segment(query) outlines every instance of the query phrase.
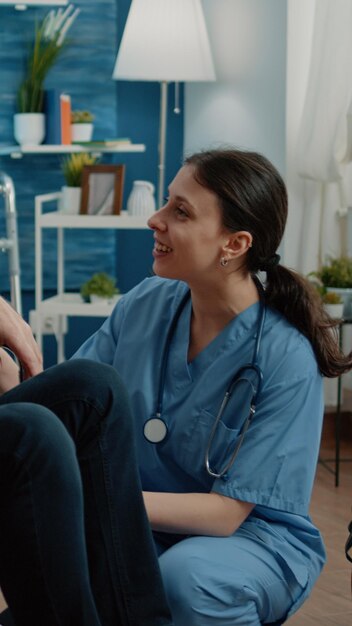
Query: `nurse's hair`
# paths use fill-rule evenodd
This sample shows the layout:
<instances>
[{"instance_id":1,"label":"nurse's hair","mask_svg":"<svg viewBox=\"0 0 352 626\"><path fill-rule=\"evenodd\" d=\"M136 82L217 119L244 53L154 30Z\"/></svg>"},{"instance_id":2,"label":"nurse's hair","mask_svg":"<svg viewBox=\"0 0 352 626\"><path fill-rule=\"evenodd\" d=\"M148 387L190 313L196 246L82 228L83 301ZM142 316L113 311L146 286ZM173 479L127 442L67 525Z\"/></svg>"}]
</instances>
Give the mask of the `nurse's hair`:
<instances>
[{"instance_id":1,"label":"nurse's hair","mask_svg":"<svg viewBox=\"0 0 352 626\"><path fill-rule=\"evenodd\" d=\"M320 296L308 280L296 272L285 267L278 262L280 258L276 253L284 232L287 216L288 201L286 188L283 179L273 165L263 156L255 152L230 149L219 149L195 153L185 159L185 164L195 167L194 178L199 184L216 194L222 213L223 225L231 232L243 230L250 232L253 238L252 247L248 250L245 261L247 270L255 275L261 270L266 272L265 300L268 305L276 309L286 317L288 321L307 337L311 343L321 372L324 376L331 377L338 376L352 368L352 353L345 355L340 350L336 331L332 332L338 323L330 318L323 307Z\"/></svg>"}]
</instances>

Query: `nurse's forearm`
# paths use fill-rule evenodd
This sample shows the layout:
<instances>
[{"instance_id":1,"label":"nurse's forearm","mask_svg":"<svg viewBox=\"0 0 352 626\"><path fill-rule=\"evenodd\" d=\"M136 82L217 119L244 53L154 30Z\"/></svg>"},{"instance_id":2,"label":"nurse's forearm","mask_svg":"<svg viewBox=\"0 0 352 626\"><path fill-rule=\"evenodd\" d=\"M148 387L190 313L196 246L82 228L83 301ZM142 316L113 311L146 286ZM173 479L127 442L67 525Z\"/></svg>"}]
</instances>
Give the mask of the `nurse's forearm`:
<instances>
[{"instance_id":1,"label":"nurse's forearm","mask_svg":"<svg viewBox=\"0 0 352 626\"><path fill-rule=\"evenodd\" d=\"M241 524L253 509L254 504L240 501L215 493L204 494L196 493L167 493L143 492L146 509L152 529L158 531L185 534L194 534L216 536L230 536Z\"/></svg>"}]
</instances>

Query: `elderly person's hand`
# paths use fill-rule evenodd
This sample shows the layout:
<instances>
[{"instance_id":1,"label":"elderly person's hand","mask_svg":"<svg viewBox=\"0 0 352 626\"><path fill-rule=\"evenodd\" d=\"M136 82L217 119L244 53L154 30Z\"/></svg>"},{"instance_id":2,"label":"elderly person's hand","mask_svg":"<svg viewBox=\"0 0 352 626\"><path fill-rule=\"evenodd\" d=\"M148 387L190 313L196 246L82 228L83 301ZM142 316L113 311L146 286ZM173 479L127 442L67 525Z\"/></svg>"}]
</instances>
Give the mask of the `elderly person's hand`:
<instances>
[{"instance_id":1,"label":"elderly person's hand","mask_svg":"<svg viewBox=\"0 0 352 626\"><path fill-rule=\"evenodd\" d=\"M43 368L41 352L34 338L30 327L12 307L4 299L0 297L0 345L9 347L16 356L22 365L23 374L24 380L41 372ZM7 362L4 356L4 366Z\"/></svg>"}]
</instances>

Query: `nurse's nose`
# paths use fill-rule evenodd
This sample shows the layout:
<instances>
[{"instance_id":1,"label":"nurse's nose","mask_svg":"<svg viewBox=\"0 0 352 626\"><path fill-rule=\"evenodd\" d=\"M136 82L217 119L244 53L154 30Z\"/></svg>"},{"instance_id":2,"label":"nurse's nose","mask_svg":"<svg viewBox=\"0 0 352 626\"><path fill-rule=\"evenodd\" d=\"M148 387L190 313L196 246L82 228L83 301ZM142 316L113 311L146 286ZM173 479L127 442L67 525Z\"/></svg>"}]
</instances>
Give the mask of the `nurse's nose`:
<instances>
[{"instance_id":1,"label":"nurse's nose","mask_svg":"<svg viewBox=\"0 0 352 626\"><path fill-rule=\"evenodd\" d=\"M166 221L164 218L164 207L163 207L157 211L148 219L147 223L148 227L152 229L153 230L158 230L164 232L167 228Z\"/></svg>"}]
</instances>

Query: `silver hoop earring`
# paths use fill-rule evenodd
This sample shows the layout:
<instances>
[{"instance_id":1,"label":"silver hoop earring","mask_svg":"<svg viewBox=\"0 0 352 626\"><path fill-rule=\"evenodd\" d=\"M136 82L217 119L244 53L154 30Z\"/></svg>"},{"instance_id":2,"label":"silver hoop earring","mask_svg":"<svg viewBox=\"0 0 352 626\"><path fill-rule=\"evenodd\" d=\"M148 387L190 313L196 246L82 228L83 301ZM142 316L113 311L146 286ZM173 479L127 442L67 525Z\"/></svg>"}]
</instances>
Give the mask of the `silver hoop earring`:
<instances>
[{"instance_id":1,"label":"silver hoop earring","mask_svg":"<svg viewBox=\"0 0 352 626\"><path fill-rule=\"evenodd\" d=\"M229 262L227 258L226 257L222 257L220 260L220 264L222 267L226 267L227 266Z\"/></svg>"}]
</instances>

